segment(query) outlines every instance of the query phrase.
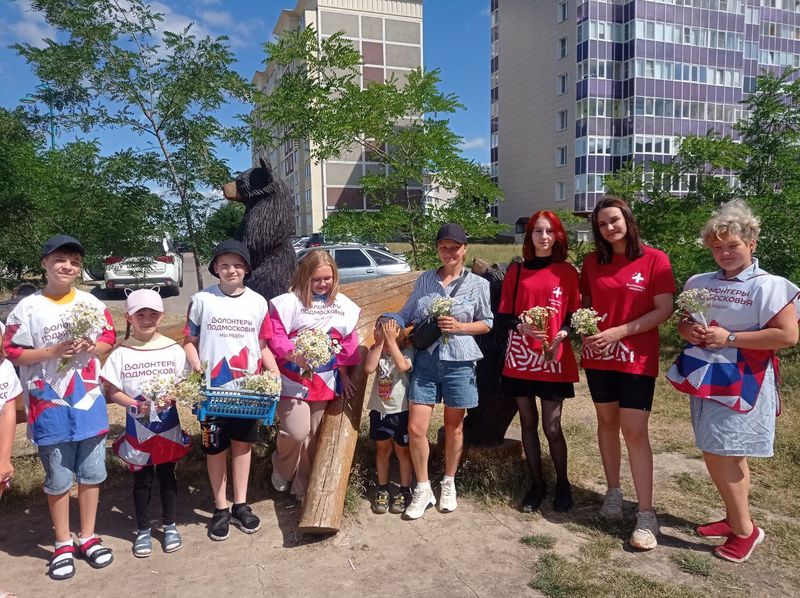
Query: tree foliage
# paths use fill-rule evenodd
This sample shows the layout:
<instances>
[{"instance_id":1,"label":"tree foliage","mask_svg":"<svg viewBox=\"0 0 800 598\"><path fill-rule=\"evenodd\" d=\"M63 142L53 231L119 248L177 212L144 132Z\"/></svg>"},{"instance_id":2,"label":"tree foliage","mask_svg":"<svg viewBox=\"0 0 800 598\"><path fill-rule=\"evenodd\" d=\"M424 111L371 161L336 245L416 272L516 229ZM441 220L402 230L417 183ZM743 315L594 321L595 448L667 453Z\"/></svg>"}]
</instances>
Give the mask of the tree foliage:
<instances>
[{"instance_id":1,"label":"tree foliage","mask_svg":"<svg viewBox=\"0 0 800 598\"><path fill-rule=\"evenodd\" d=\"M192 245L201 245L199 222L209 210L209 200L202 190L208 186L218 187L231 178L227 164L216 154L218 142L237 143L246 141L246 128L223 125L214 114L230 100L249 101L250 87L231 67L235 59L223 37L196 37L189 26L178 32L160 30L163 17L142 0L33 0L31 8L40 12L65 42L48 39L43 49L20 43L14 47L31 65L35 73L48 87L49 101L56 104L61 126L89 131L98 128L126 128L142 136L150 145L144 153L132 150L118 154L117 160L140 178L163 186L177 203L177 213ZM202 286L202 272L196 255L198 284Z\"/></svg>"},{"instance_id":2,"label":"tree foliage","mask_svg":"<svg viewBox=\"0 0 800 598\"><path fill-rule=\"evenodd\" d=\"M0 265L8 276L16 277L40 271L40 250L45 240L56 234L68 233L81 240L87 251L86 263L91 267L100 266L103 256L113 253L135 255L145 249L148 240L163 233L168 223L164 201L120 169L119 156L101 157L96 143L76 142L54 150L45 150L42 138L27 128L23 113L0 109Z\"/></svg>"},{"instance_id":3,"label":"tree foliage","mask_svg":"<svg viewBox=\"0 0 800 598\"><path fill-rule=\"evenodd\" d=\"M478 238L493 237L504 228L487 217L488 205L501 197L501 193L478 164L464 158L459 149L462 139L450 129L447 116L463 108L456 96L438 91L439 71L412 70L403 81L393 78L386 82L361 85L359 70L362 57L340 33L320 40L312 27L290 32L266 45L267 61L283 74L269 95L258 95L255 101L254 122L260 126L255 142L265 147L274 147L287 140L307 139L311 141L311 155L316 160L332 158L346 151L364 151L368 161L376 165L360 180L368 206L376 211L363 216L344 207L325 220L324 233L333 238L359 238L380 241L399 239L409 243L415 267L422 267L428 260L436 223L448 218L456 219ZM426 175L432 176L441 188L457 192L457 200L432 208L423 199L423 181Z\"/></svg>"}]
</instances>

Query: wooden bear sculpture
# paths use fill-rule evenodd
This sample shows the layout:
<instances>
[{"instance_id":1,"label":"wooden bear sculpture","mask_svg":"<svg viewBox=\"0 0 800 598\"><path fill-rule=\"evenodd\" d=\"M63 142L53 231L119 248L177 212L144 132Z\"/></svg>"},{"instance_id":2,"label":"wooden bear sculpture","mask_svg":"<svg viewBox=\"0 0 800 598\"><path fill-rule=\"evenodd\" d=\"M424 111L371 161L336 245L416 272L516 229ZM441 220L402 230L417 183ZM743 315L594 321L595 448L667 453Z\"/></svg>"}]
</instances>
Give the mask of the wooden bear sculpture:
<instances>
[{"instance_id":1,"label":"wooden bear sculpture","mask_svg":"<svg viewBox=\"0 0 800 598\"><path fill-rule=\"evenodd\" d=\"M224 185L223 192L226 199L245 203L245 213L236 235L237 239L243 242L249 250L253 271L247 282L248 286L263 296L268 300L287 291L296 267L296 258L290 239L295 230L294 211L291 192L284 182L274 173L270 163L259 157L260 166L244 171L235 180Z\"/></svg>"}]
</instances>

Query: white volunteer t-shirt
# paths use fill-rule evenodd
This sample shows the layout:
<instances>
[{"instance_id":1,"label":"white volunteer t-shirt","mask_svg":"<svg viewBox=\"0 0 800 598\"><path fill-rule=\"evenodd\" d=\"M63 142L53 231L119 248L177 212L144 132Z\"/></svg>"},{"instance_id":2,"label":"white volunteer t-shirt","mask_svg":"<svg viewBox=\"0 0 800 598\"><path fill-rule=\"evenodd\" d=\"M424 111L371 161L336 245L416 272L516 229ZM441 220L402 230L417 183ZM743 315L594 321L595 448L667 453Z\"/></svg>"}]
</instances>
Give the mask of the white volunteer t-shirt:
<instances>
[{"instance_id":1,"label":"white volunteer t-shirt","mask_svg":"<svg viewBox=\"0 0 800 598\"><path fill-rule=\"evenodd\" d=\"M209 386L235 388L241 378L259 371L261 367L261 354L260 339L268 340L272 335L272 327L268 312L268 302L260 295L247 287L239 296L226 296L216 284L193 295L188 314L186 332L187 336L199 337L198 351L201 362L206 363L206 381Z\"/></svg>"},{"instance_id":2,"label":"white volunteer t-shirt","mask_svg":"<svg viewBox=\"0 0 800 598\"><path fill-rule=\"evenodd\" d=\"M160 376L167 377L182 378L188 373L185 353L182 347L173 340L162 336L154 343L143 346L135 346L139 343L129 343L119 346L110 354L101 371L101 378L106 381L132 398L137 398L141 393L141 385L151 379Z\"/></svg>"},{"instance_id":3,"label":"white volunteer t-shirt","mask_svg":"<svg viewBox=\"0 0 800 598\"><path fill-rule=\"evenodd\" d=\"M0 364L0 410L4 407L5 403L13 400L23 392L22 386L10 361L4 359Z\"/></svg>"}]
</instances>

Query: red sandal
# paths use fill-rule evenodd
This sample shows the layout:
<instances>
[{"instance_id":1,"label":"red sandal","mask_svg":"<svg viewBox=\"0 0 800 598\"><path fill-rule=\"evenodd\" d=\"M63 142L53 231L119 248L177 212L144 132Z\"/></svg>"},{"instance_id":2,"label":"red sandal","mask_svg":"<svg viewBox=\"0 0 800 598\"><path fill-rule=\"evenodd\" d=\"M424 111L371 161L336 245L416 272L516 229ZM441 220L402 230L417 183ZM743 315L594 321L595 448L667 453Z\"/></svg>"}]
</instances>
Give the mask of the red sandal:
<instances>
[{"instance_id":1,"label":"red sandal","mask_svg":"<svg viewBox=\"0 0 800 598\"><path fill-rule=\"evenodd\" d=\"M75 572L74 558L75 548L74 544L69 544L56 549L53 554L49 564L48 576L55 581L68 579L74 576ZM67 573L63 574L55 574L55 570L70 567Z\"/></svg>"},{"instance_id":2,"label":"red sandal","mask_svg":"<svg viewBox=\"0 0 800 598\"><path fill-rule=\"evenodd\" d=\"M113 557L112 550L101 545L101 538L95 536L79 546L78 557L85 559L92 568L99 569L106 567L113 562ZM100 557L106 556L111 554L111 558L105 562L98 562ZM91 552L91 556L86 552L94 546L99 546L98 548Z\"/></svg>"}]
</instances>

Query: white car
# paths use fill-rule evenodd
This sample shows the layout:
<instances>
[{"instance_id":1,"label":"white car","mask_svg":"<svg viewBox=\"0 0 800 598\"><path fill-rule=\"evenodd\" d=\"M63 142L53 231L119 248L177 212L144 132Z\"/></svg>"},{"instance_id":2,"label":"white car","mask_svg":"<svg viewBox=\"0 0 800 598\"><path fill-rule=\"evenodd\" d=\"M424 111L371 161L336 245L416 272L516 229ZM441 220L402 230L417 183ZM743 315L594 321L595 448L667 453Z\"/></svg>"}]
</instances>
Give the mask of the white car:
<instances>
[{"instance_id":1,"label":"white car","mask_svg":"<svg viewBox=\"0 0 800 598\"><path fill-rule=\"evenodd\" d=\"M181 254L177 252L171 240L167 238L152 241L150 250L144 255L128 257L111 255L105 258L104 288L109 291L122 290L128 288L151 288L157 286L176 295L180 294L180 289L183 285L183 259Z\"/></svg>"}]
</instances>

